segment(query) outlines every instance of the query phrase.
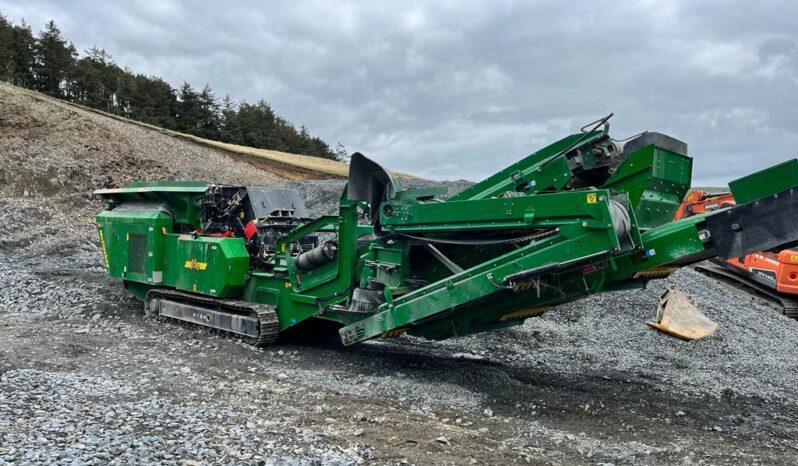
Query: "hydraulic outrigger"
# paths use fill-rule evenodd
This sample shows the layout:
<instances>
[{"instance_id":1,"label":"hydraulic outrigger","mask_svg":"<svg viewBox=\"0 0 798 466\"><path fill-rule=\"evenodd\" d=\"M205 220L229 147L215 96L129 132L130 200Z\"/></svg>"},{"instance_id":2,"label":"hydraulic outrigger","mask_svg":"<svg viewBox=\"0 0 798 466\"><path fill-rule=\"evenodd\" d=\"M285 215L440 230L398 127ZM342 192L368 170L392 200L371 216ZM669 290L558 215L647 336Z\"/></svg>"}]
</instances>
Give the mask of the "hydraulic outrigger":
<instances>
[{"instance_id":1,"label":"hydraulic outrigger","mask_svg":"<svg viewBox=\"0 0 798 466\"><path fill-rule=\"evenodd\" d=\"M313 318L337 322L342 342L348 345L379 337L391 337L404 333L432 339L441 339L517 325L560 304L596 293L643 287L651 279L666 277L676 268L714 256L733 257L754 251L789 246L798 240L797 160L733 182L746 201L730 209L673 221L673 215L690 185L692 164L685 143L659 133L645 132L621 144L608 134L607 117L530 155L445 201L442 188L404 189L382 167L358 153L352 157L348 184L342 193L338 215L308 219L301 199L292 191L253 187L232 187L193 182L138 182L126 188L97 190L110 206L96 217L109 275L123 279L126 287L145 302L147 312L233 332L258 345L270 344L282 331Z\"/></svg>"}]
</instances>

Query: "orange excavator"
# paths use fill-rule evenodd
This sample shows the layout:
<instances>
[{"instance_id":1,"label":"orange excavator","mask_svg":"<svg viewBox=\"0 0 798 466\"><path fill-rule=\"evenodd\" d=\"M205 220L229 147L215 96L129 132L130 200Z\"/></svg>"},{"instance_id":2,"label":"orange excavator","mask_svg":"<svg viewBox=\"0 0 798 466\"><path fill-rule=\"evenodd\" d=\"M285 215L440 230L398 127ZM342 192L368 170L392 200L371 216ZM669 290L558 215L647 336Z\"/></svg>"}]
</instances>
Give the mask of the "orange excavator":
<instances>
[{"instance_id":1,"label":"orange excavator","mask_svg":"<svg viewBox=\"0 0 798 466\"><path fill-rule=\"evenodd\" d=\"M695 265L696 269L712 277L742 285L742 288L762 297L779 307L785 315L798 319L798 250L786 249L775 252L758 252L726 260L716 259ZM733 195L729 192L719 192L713 193L703 190L694 190L689 192L675 213L674 219L679 219L736 205Z\"/></svg>"}]
</instances>

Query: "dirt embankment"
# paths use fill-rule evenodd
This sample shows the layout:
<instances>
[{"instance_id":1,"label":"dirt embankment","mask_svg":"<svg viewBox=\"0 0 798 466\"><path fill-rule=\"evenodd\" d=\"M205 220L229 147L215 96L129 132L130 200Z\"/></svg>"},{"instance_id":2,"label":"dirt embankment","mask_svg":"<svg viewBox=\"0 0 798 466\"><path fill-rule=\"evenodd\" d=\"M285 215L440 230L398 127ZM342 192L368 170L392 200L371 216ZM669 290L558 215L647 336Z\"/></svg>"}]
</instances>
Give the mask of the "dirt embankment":
<instances>
[{"instance_id":1,"label":"dirt embankment","mask_svg":"<svg viewBox=\"0 0 798 466\"><path fill-rule=\"evenodd\" d=\"M5 216L11 211L30 220L25 232L8 232L0 241L0 248L6 249L24 244L26 240L50 236L55 232L91 229L94 214L101 204L91 191L101 188L124 186L135 180L156 180L189 179L220 183L273 185L292 180L327 178L332 175L263 158L209 147L185 138L171 136L160 131L110 117L0 82L0 198Z\"/></svg>"}]
</instances>

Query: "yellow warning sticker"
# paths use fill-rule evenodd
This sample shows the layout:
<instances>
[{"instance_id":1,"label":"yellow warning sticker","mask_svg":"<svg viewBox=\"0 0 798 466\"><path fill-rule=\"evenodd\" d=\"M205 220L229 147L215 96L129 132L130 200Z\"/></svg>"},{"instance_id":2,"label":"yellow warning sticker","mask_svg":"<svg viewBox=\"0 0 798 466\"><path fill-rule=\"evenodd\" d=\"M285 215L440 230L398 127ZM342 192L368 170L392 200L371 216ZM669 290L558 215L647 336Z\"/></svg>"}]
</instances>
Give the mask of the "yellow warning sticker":
<instances>
[{"instance_id":1,"label":"yellow warning sticker","mask_svg":"<svg viewBox=\"0 0 798 466\"><path fill-rule=\"evenodd\" d=\"M588 193L586 196L586 200L588 204L595 204L597 201L597 194L595 193Z\"/></svg>"},{"instance_id":2,"label":"yellow warning sticker","mask_svg":"<svg viewBox=\"0 0 798 466\"><path fill-rule=\"evenodd\" d=\"M202 271L206 270L207 266L207 262L199 262L195 259L190 259L192 260L186 260L184 266L184 267L193 271Z\"/></svg>"},{"instance_id":3,"label":"yellow warning sticker","mask_svg":"<svg viewBox=\"0 0 798 466\"><path fill-rule=\"evenodd\" d=\"M107 270L110 270L110 268L108 256L106 246L102 229L99 229L98 232L103 255L105 262Z\"/></svg>"}]
</instances>

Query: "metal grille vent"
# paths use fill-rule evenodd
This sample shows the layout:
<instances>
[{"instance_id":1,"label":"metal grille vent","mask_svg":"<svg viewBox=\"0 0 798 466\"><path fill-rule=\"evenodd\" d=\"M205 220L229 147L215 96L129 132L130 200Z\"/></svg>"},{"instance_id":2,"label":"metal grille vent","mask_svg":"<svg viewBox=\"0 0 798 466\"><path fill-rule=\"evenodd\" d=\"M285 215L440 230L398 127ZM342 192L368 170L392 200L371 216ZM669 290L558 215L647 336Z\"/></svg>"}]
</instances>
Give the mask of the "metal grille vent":
<instances>
[{"instance_id":1,"label":"metal grille vent","mask_svg":"<svg viewBox=\"0 0 798 466\"><path fill-rule=\"evenodd\" d=\"M256 301L259 303L275 306L277 305L277 299L276 294L270 291L263 289L258 289L256 292Z\"/></svg>"},{"instance_id":2,"label":"metal grille vent","mask_svg":"<svg viewBox=\"0 0 798 466\"><path fill-rule=\"evenodd\" d=\"M135 273L144 273L146 270L147 259L148 255L147 246L147 236L143 234L134 234L130 233L128 238L129 242L128 261L128 272Z\"/></svg>"}]
</instances>

